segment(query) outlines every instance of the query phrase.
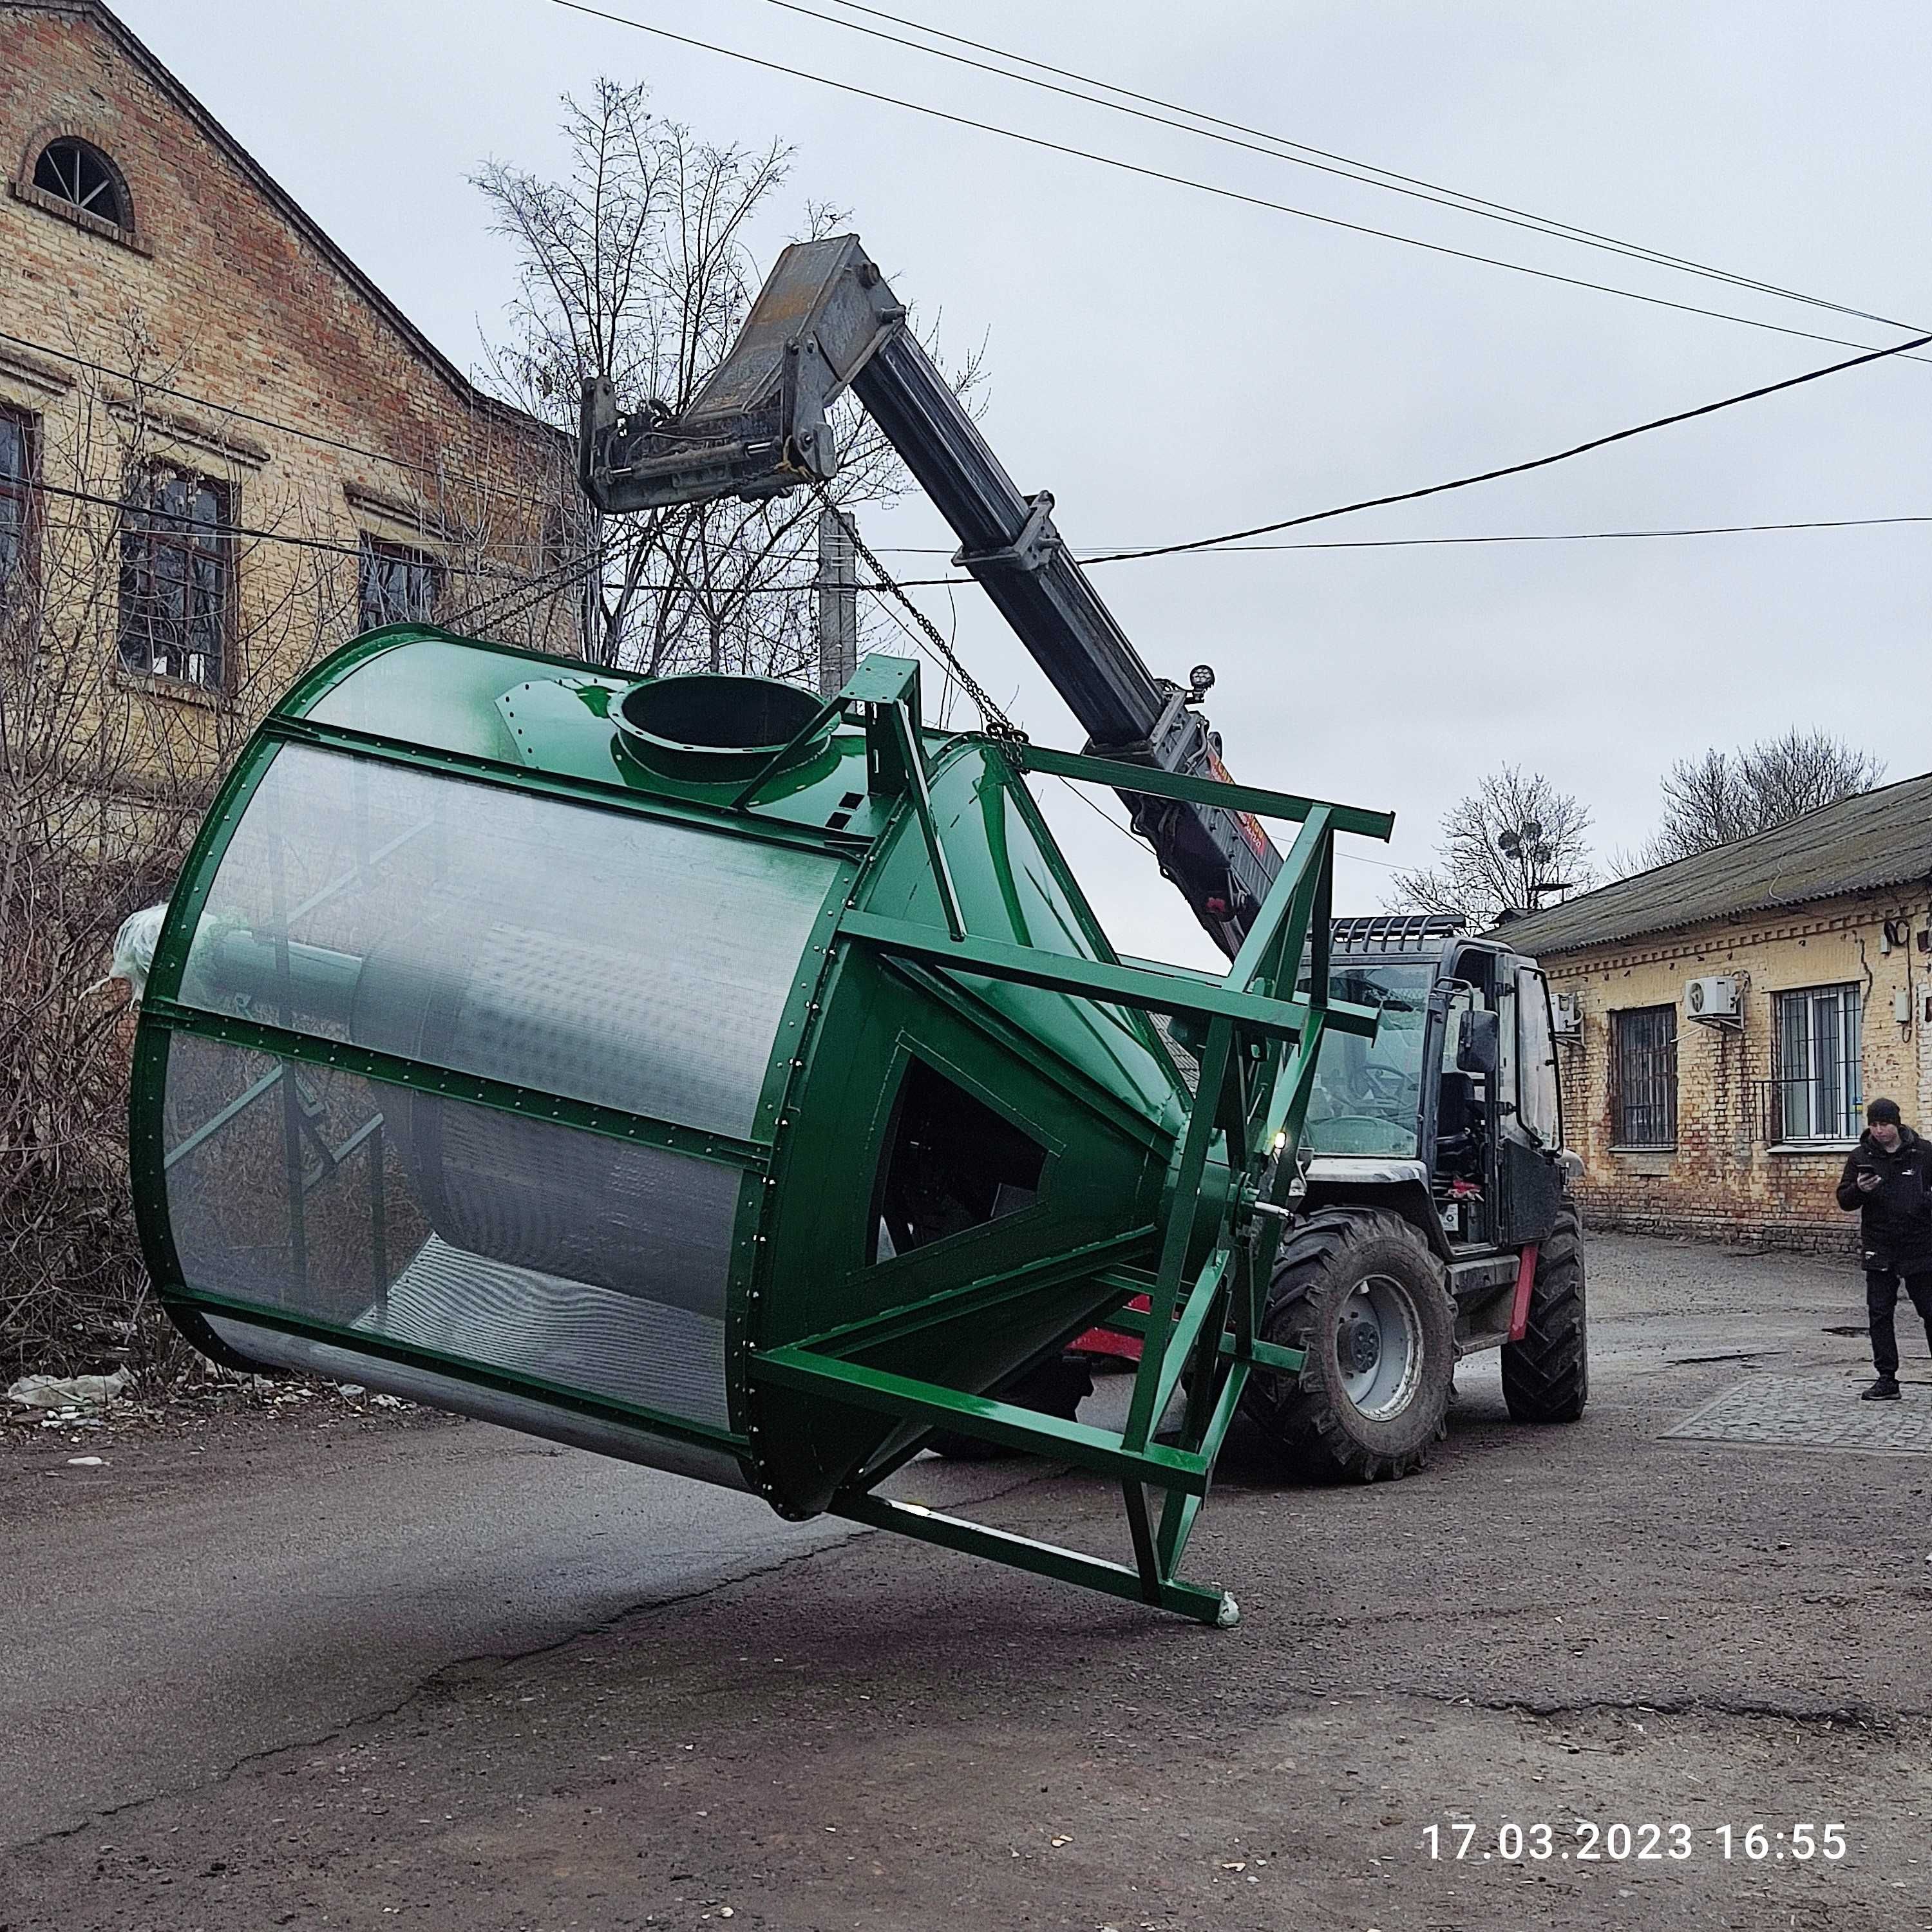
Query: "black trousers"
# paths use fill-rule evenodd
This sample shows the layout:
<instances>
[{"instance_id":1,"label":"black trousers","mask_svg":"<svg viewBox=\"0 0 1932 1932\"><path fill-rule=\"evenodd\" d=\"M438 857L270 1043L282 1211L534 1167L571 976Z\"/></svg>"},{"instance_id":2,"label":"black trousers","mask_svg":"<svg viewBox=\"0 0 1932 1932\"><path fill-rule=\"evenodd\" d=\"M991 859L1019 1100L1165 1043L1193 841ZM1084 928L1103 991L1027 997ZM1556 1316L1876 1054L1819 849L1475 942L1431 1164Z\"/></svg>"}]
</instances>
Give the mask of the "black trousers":
<instances>
[{"instance_id":1,"label":"black trousers","mask_svg":"<svg viewBox=\"0 0 1932 1932\"><path fill-rule=\"evenodd\" d=\"M1900 1274L1890 1270L1869 1270L1866 1271L1867 1301L1874 1367L1880 1376L1895 1376L1900 1363L1894 1316ZM1928 1348L1932 1348L1932 1272L1906 1274L1902 1277L1906 1293L1927 1327Z\"/></svg>"}]
</instances>

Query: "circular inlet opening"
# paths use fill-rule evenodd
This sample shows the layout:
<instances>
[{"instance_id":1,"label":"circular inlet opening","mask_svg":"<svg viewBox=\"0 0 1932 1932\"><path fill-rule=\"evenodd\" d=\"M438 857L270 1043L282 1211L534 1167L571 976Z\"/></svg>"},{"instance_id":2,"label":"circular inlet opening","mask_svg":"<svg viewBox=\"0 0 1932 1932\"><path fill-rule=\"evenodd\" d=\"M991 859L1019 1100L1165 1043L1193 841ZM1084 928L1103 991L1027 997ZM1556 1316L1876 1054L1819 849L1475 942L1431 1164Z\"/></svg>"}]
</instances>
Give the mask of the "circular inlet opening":
<instances>
[{"instance_id":1,"label":"circular inlet opening","mask_svg":"<svg viewBox=\"0 0 1932 1932\"><path fill-rule=\"evenodd\" d=\"M756 677L692 674L660 679L637 685L625 694L616 718L626 746L646 765L675 776L698 780L748 776L770 761L809 724L821 709L820 699L795 686ZM831 722L795 748L788 764L808 758L820 748Z\"/></svg>"}]
</instances>

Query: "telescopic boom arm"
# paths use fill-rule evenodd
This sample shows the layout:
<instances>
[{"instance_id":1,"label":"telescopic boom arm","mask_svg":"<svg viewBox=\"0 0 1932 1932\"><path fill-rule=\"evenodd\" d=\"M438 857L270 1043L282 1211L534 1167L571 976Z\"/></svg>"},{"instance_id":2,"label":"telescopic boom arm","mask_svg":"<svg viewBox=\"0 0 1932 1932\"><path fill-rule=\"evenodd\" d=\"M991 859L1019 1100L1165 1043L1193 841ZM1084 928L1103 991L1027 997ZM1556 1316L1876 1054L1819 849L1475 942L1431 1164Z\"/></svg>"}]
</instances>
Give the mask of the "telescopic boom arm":
<instances>
[{"instance_id":1,"label":"telescopic boom arm","mask_svg":"<svg viewBox=\"0 0 1932 1932\"><path fill-rule=\"evenodd\" d=\"M584 490L604 512L641 511L732 496L753 501L830 478L838 460L826 410L850 386L961 540L954 562L978 580L1088 733L1090 752L1192 777L1226 778L1216 736L1196 707L1213 675L1197 669L1186 689L1150 674L1054 530L1051 494L1022 495L908 325L905 310L854 236L788 246L778 260L726 358L681 415L656 402L622 415L608 377L585 386L579 464ZM1245 812L1122 791L1134 822L1205 928L1232 957L1238 952L1282 861L1258 822Z\"/></svg>"}]
</instances>

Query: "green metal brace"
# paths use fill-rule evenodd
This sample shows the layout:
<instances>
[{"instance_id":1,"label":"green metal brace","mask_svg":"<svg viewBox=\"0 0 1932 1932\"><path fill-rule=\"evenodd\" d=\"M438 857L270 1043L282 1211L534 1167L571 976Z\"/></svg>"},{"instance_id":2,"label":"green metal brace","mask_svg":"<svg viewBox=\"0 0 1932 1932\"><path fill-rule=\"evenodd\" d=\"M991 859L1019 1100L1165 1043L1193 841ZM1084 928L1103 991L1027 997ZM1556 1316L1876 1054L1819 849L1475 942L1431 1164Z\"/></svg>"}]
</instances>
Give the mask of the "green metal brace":
<instances>
[{"instance_id":1,"label":"green metal brace","mask_svg":"<svg viewBox=\"0 0 1932 1932\"><path fill-rule=\"evenodd\" d=\"M1182 1581L1176 1574L1250 1372L1298 1372L1303 1353L1263 1342L1258 1327L1322 1038L1329 1030L1372 1036L1373 1010L1328 999L1328 944L1334 833L1341 829L1387 838L1390 816L1016 744L1005 748L1015 766L1160 796L1198 799L1300 822L1301 829L1238 956L1223 977L1118 960L1070 958L966 934L933 815L918 724L902 692L867 690L873 764L886 784L902 778L920 822L947 930L849 910L839 920L838 940L908 961L1207 1021L1207 1033L1172 1181L1174 1201L1153 1279L1102 1267L1094 1282L1114 1300L1100 1321L1143 1340L1127 1420L1118 1433L873 1368L825 1348L857 1351L874 1324L760 1353L751 1366L757 1378L1050 1456L1119 1480L1136 1561L1129 1567L876 1496L871 1487L904 1461L896 1456L832 1501L832 1511L854 1520L1225 1626L1239 1616L1226 1592ZM1240 1190L1211 1255L1182 1293L1208 1162L1218 1139ZM1178 1439L1172 1446L1151 1438L1184 1376L1188 1388ZM1304 950L1312 962L1306 994L1297 990ZM1165 1498L1157 1522L1148 1507L1150 1489ZM1140 1292L1150 1300L1144 1315L1124 1305Z\"/></svg>"}]
</instances>

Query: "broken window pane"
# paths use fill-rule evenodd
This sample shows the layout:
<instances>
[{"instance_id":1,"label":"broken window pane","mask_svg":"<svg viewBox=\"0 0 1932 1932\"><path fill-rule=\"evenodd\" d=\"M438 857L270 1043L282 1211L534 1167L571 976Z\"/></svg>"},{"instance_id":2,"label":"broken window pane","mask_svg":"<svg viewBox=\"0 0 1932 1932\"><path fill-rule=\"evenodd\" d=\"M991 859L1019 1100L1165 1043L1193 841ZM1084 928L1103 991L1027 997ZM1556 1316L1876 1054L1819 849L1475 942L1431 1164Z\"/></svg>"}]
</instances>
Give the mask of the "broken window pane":
<instances>
[{"instance_id":1,"label":"broken window pane","mask_svg":"<svg viewBox=\"0 0 1932 1932\"><path fill-rule=\"evenodd\" d=\"M222 685L233 573L231 528L235 494L230 487L167 469L156 469L124 507L122 517L119 650L123 664L130 670L219 689Z\"/></svg>"},{"instance_id":2,"label":"broken window pane","mask_svg":"<svg viewBox=\"0 0 1932 1932\"><path fill-rule=\"evenodd\" d=\"M444 571L440 560L428 554L364 536L362 538L359 572L361 628L366 632L398 622L431 621L442 593Z\"/></svg>"}]
</instances>

